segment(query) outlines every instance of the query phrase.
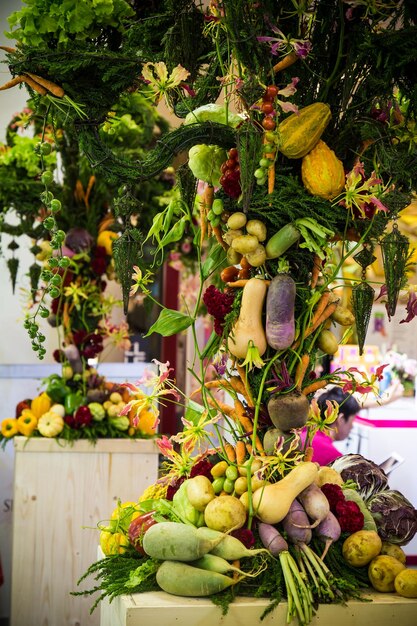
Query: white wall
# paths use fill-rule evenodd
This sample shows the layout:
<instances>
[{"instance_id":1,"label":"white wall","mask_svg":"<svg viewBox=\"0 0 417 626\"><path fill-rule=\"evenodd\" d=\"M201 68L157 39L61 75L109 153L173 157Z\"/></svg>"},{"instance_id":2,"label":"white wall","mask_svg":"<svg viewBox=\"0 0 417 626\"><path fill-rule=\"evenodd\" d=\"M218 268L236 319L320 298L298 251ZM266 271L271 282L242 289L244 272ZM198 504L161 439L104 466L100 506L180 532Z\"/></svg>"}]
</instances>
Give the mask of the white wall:
<instances>
[{"instance_id":1,"label":"white wall","mask_svg":"<svg viewBox=\"0 0 417 626\"><path fill-rule=\"evenodd\" d=\"M6 248L11 239L4 234L1 238L1 246L3 254L0 260L0 326L1 330L0 341L0 363L38 363L37 355L32 351L30 341L22 324L24 317L22 306L23 302L19 289L30 285L28 279L25 274L34 257L28 252L31 240L22 238L18 241L20 248L16 252L20 261L15 295L13 295L6 260L10 255L10 251ZM5 130L14 113L20 111L24 106L28 95L25 88L18 86L0 93L0 141L5 141ZM13 42L4 36L4 31L9 29L7 19L10 14L21 7L21 0L0 0L0 44L13 46ZM46 348L47 352L44 362L52 362L51 354L56 344L55 333L44 323L44 333L47 338ZM11 77L5 62L6 57L4 52L0 50L0 80L2 85Z\"/></svg>"}]
</instances>

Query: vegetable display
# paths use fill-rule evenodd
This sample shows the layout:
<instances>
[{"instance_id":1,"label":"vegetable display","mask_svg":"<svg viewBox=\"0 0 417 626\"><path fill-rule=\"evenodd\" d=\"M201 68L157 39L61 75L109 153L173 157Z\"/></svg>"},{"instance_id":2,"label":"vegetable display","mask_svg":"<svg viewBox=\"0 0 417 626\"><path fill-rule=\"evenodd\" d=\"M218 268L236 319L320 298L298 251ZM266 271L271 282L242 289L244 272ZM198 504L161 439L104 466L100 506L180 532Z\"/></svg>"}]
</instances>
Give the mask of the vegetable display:
<instances>
[{"instance_id":1,"label":"vegetable display","mask_svg":"<svg viewBox=\"0 0 417 626\"><path fill-rule=\"evenodd\" d=\"M417 31L411 0L395 3L328 0L311 3L228 0L210 2L207 9L187 0L163 0L157 12L139 2L114 27L105 20L93 21L72 38L62 22L59 42L46 35L38 49L27 31L24 10L13 17L12 26L21 40L7 56L12 76L44 77L63 89L64 95L33 93L47 121L60 120L96 173L111 181L117 190L109 206L121 236L103 242L113 253L127 312L130 298L142 298L160 311L148 334L170 337L188 330L196 349L188 365L196 388L188 398L176 383L169 363L159 363L159 375L145 377L152 390L128 382L120 387L130 394L99 399L69 385L74 396L63 393L58 402L73 402L75 423L111 424L115 432L129 433L146 413L158 425L158 404L175 403L183 429L168 434L162 421L158 445L164 459L159 480L137 496L139 517L151 512L152 523L131 519L128 527L119 518L102 527L103 544L110 553L86 574L98 574L101 597L160 589L175 595L208 596L225 605L237 594L266 596L273 607L284 598L287 602L287 621L308 625L320 603L345 602L378 580L374 559L400 559L382 552L382 541L402 545L416 534L414 506L391 492L386 474L360 455L345 455L332 464L326 475L312 459L315 434L330 435L340 408L330 401L321 412L314 394L331 384L355 394L377 393L385 364L371 372L354 367L329 371L321 366L346 342L356 342L362 355L375 296L385 299L389 318L394 315L400 292L410 292L406 323L414 317L414 289L407 286L410 253L406 235L400 232L401 215L417 186L415 127L417 103L413 65L417 54L406 44ZM178 118L175 130L162 131L149 150L135 155L116 152L107 131L114 118L114 101L128 93L139 93L156 106L163 100ZM157 301L154 279L164 262L185 264L186 254L192 254L193 300L171 308ZM147 183L171 164L175 167L174 201L152 197L154 205L163 205L148 224L132 189ZM40 166L46 227L61 267L63 238L53 213L62 209L52 200L46 162ZM390 585L412 594L413 580L394 583L404 569L395 564ZM205 346L198 340L201 313L213 330ZM383 285L372 270L377 251L383 256ZM70 344L63 351L74 370L79 364ZM10 438L16 426L9 421L1 430ZM33 0L38 13L47 12L44 2ZM27 320L28 331L37 335L39 328ZM85 237L76 238L83 254Z\"/></svg>"}]
</instances>

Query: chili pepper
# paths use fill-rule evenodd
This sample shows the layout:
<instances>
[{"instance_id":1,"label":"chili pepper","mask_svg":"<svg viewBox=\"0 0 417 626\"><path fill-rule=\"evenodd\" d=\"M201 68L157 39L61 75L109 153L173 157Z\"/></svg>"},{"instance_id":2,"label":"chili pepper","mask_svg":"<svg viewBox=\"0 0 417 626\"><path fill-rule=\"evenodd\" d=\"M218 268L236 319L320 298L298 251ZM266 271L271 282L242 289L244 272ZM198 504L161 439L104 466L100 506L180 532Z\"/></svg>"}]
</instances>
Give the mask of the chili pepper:
<instances>
[{"instance_id":1,"label":"chili pepper","mask_svg":"<svg viewBox=\"0 0 417 626\"><path fill-rule=\"evenodd\" d=\"M16 418L7 418L2 421L1 426L1 434L6 438L10 438L17 434L19 432Z\"/></svg>"},{"instance_id":2,"label":"chili pepper","mask_svg":"<svg viewBox=\"0 0 417 626\"><path fill-rule=\"evenodd\" d=\"M84 399L83 395L79 392L72 392L65 396L64 403L65 412L67 415L71 415L84 403Z\"/></svg>"},{"instance_id":3,"label":"chili pepper","mask_svg":"<svg viewBox=\"0 0 417 626\"><path fill-rule=\"evenodd\" d=\"M67 386L64 380L57 374L52 374L49 378L48 384L46 390L47 395L49 396L54 403L61 403L67 395L71 393L71 389Z\"/></svg>"},{"instance_id":4,"label":"chili pepper","mask_svg":"<svg viewBox=\"0 0 417 626\"><path fill-rule=\"evenodd\" d=\"M27 437L31 436L37 426L38 421L35 415L29 410L25 410L22 414L17 420L17 425L19 433Z\"/></svg>"}]
</instances>

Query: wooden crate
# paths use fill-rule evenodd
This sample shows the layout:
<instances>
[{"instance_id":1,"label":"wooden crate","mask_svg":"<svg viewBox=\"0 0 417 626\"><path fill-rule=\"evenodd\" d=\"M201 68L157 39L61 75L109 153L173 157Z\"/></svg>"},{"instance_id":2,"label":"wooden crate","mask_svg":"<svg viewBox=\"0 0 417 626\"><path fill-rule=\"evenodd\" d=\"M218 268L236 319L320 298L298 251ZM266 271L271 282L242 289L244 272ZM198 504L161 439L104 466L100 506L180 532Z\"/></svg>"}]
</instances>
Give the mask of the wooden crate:
<instances>
[{"instance_id":1,"label":"wooden crate","mask_svg":"<svg viewBox=\"0 0 417 626\"><path fill-rule=\"evenodd\" d=\"M92 562L97 561L97 545L99 537L97 522L108 519L119 498L123 501L137 500L145 487L156 481L158 466L158 449L154 440L102 439L94 445L87 441L78 441L71 446L53 439L15 437L14 508L13 521L11 617L10 626L99 626L99 610L90 615L91 597L74 597L69 593L77 589L76 583Z\"/></svg>"},{"instance_id":2,"label":"wooden crate","mask_svg":"<svg viewBox=\"0 0 417 626\"><path fill-rule=\"evenodd\" d=\"M101 617L100 626L142 626L149 624L156 626L287 626L286 614L287 610L287 602L282 602L261 621L261 617L268 604L267 600L251 598L237 598L229 607L227 614L223 616L220 608L216 606L207 598L196 599L173 596L162 592L152 592L116 597L110 605L106 600L101 604ZM396 594L383 594L374 592L365 597L373 602L363 602L356 600L349 601L347 605L333 604L320 605L310 624L314 626L385 626L417 626L417 601L401 597ZM291 625L299 623L295 618Z\"/></svg>"}]
</instances>

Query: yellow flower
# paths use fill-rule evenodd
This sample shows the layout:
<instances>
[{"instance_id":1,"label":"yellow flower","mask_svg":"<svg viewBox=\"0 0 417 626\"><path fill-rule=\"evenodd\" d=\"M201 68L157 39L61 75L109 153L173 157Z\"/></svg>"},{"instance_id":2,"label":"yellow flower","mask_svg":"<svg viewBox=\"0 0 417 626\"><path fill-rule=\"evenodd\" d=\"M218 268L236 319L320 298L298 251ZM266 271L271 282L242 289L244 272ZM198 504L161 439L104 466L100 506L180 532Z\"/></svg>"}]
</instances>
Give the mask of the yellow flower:
<instances>
[{"instance_id":1,"label":"yellow flower","mask_svg":"<svg viewBox=\"0 0 417 626\"><path fill-rule=\"evenodd\" d=\"M19 433L18 424L18 423L17 419L13 418L7 418L2 421L1 426L1 434L6 438L10 438Z\"/></svg>"},{"instance_id":2,"label":"yellow flower","mask_svg":"<svg viewBox=\"0 0 417 626\"><path fill-rule=\"evenodd\" d=\"M142 70L142 76L145 81L153 92L155 96L155 104L159 103L162 98L167 95L168 91L178 88L179 85L188 78L189 73L186 69L179 65L173 69L170 75L168 74L168 70L164 62L153 63L149 62L143 65Z\"/></svg>"},{"instance_id":3,"label":"yellow flower","mask_svg":"<svg viewBox=\"0 0 417 626\"><path fill-rule=\"evenodd\" d=\"M255 345L253 341L249 341L247 353L245 359L241 365L241 367L247 366L249 371L255 367L261 369L265 364L260 355L258 349Z\"/></svg>"}]
</instances>

